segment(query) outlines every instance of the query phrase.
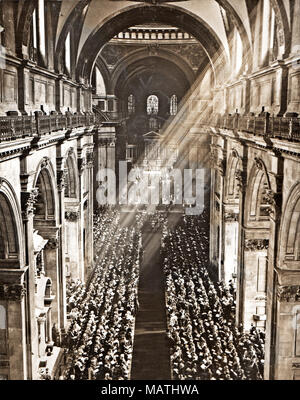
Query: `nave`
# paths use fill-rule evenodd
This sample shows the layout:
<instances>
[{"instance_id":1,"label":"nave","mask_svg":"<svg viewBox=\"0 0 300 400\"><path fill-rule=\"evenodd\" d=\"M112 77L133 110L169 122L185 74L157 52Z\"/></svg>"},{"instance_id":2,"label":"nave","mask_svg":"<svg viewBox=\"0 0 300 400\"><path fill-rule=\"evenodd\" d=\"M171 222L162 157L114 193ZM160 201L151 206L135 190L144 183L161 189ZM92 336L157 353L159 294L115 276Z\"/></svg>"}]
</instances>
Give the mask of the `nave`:
<instances>
[{"instance_id":1,"label":"nave","mask_svg":"<svg viewBox=\"0 0 300 400\"><path fill-rule=\"evenodd\" d=\"M97 264L89 282L84 286L80 281L68 283L68 310L70 323L65 343L64 361L60 368L60 376L56 379L123 380L133 379L220 380L262 380L264 357L264 333L252 327L250 332L243 332L243 326L235 327L235 288L231 282L227 288L222 282L217 282L208 264L208 216L206 212L199 217L190 217L169 213L122 213L116 210L107 210L94 218L94 245Z\"/></svg>"}]
</instances>

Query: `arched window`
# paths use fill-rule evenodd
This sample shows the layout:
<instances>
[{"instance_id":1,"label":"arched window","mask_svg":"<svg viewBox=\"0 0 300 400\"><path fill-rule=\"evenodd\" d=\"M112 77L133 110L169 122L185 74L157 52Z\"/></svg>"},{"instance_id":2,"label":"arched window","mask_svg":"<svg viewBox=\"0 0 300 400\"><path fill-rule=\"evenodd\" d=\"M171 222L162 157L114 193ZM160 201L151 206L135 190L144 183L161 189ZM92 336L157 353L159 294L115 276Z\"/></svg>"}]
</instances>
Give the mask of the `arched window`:
<instances>
[{"instance_id":1,"label":"arched window","mask_svg":"<svg viewBox=\"0 0 300 400\"><path fill-rule=\"evenodd\" d=\"M159 110L159 100L157 96L155 95L150 95L147 99L147 114L150 115L152 114L157 115Z\"/></svg>"},{"instance_id":2,"label":"arched window","mask_svg":"<svg viewBox=\"0 0 300 400\"><path fill-rule=\"evenodd\" d=\"M177 96L175 95L176 94L172 95L170 102L170 115L175 115L177 114L178 104Z\"/></svg>"},{"instance_id":3,"label":"arched window","mask_svg":"<svg viewBox=\"0 0 300 400\"><path fill-rule=\"evenodd\" d=\"M35 61L38 53L44 58L46 57L46 26L45 11L45 7L44 0L38 0L37 5L32 15L31 36L31 45L33 49L33 54L30 55Z\"/></svg>"},{"instance_id":4,"label":"arched window","mask_svg":"<svg viewBox=\"0 0 300 400\"><path fill-rule=\"evenodd\" d=\"M66 38L65 43L65 64L67 72L68 73L72 72L71 71L71 37L70 32L69 32Z\"/></svg>"},{"instance_id":5,"label":"arched window","mask_svg":"<svg viewBox=\"0 0 300 400\"><path fill-rule=\"evenodd\" d=\"M135 98L133 94L132 94L128 96L128 111L129 115L134 114L135 112Z\"/></svg>"}]
</instances>

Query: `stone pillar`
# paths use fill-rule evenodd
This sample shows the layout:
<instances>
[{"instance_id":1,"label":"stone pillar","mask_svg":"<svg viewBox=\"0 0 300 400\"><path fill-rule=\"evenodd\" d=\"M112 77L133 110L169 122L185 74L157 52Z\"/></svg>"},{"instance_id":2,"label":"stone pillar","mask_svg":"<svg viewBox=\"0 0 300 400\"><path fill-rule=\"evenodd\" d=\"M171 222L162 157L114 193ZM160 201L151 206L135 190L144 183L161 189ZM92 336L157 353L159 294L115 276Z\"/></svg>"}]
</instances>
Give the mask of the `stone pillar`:
<instances>
[{"instance_id":1,"label":"stone pillar","mask_svg":"<svg viewBox=\"0 0 300 400\"><path fill-rule=\"evenodd\" d=\"M242 318L245 330L250 330L252 324L256 326L260 329L265 329L266 313L266 290L267 268L267 258L269 243L269 239L253 238L247 238L244 242L243 249L244 253L243 258L243 295Z\"/></svg>"},{"instance_id":2,"label":"stone pillar","mask_svg":"<svg viewBox=\"0 0 300 400\"><path fill-rule=\"evenodd\" d=\"M28 268L10 269L1 268L0 275L0 300L6 304L7 316L8 314L7 323L8 349L7 355L4 355L6 363L8 363L9 375L8 379L13 380L24 380L28 379L28 373L27 352L26 343L28 339L26 336L26 325L25 296L26 290L24 284L24 274Z\"/></svg>"},{"instance_id":3,"label":"stone pillar","mask_svg":"<svg viewBox=\"0 0 300 400\"><path fill-rule=\"evenodd\" d=\"M23 114L29 114L30 112L29 96L30 90L30 69L36 65L34 62L27 60L23 60L21 65L18 69L18 108L22 115Z\"/></svg>"},{"instance_id":4,"label":"stone pillar","mask_svg":"<svg viewBox=\"0 0 300 400\"><path fill-rule=\"evenodd\" d=\"M58 174L58 186L59 208L59 222L58 247L58 251L59 273L58 277L59 281L60 299L59 305L60 313L60 328L64 334L66 327L67 320L66 319L66 282L65 259L65 226L63 222L65 217L64 196L64 174L61 170L61 174Z\"/></svg>"},{"instance_id":5,"label":"stone pillar","mask_svg":"<svg viewBox=\"0 0 300 400\"><path fill-rule=\"evenodd\" d=\"M224 261L223 259L224 267L224 280L227 284L231 280L236 282L237 275L238 261L237 257L238 247L238 223L239 217L238 213L231 212L225 211L223 216L224 224L224 229L223 233L224 237L223 241L224 245Z\"/></svg>"},{"instance_id":6,"label":"stone pillar","mask_svg":"<svg viewBox=\"0 0 300 400\"><path fill-rule=\"evenodd\" d=\"M299 361L300 351L300 278L299 270L291 272L286 270L280 270L277 275L276 296L273 301L276 303L276 317L277 323L274 327L276 330L276 342L274 356L274 374L273 379L278 380L300 380L300 365Z\"/></svg>"},{"instance_id":7,"label":"stone pillar","mask_svg":"<svg viewBox=\"0 0 300 400\"><path fill-rule=\"evenodd\" d=\"M27 290L26 301L27 315L28 321L25 322L29 325L28 333L29 331L28 347L27 351L28 355L28 379L38 379L38 337L35 310L36 305L35 302L35 275L36 277L35 259L33 245L33 235L34 227L33 229L34 206L38 193L37 189L30 190L32 191L21 192L21 202L25 241L26 251L26 263L29 267L26 276Z\"/></svg>"},{"instance_id":8,"label":"stone pillar","mask_svg":"<svg viewBox=\"0 0 300 400\"><path fill-rule=\"evenodd\" d=\"M276 72L275 91L275 96L274 101L275 105L273 107L273 113L278 116L283 116L287 109L288 91L288 70L286 66L284 66L282 62L278 61L274 63L273 62L272 66Z\"/></svg>"},{"instance_id":9,"label":"stone pillar","mask_svg":"<svg viewBox=\"0 0 300 400\"><path fill-rule=\"evenodd\" d=\"M56 111L59 113L64 113L64 82L67 78L65 75L61 74L60 74L56 80L56 86L55 90L56 96Z\"/></svg>"},{"instance_id":10,"label":"stone pillar","mask_svg":"<svg viewBox=\"0 0 300 400\"><path fill-rule=\"evenodd\" d=\"M248 161L247 147L243 147L243 152L244 152L240 168L236 172L235 178L237 187L239 191L239 225L238 234L239 232L238 241L238 253L237 257L238 261L237 280L237 289L236 312L236 320L237 324L243 323L243 315L244 293L244 275L245 271L244 258L244 249L245 233L244 229L245 211L245 200L247 177L247 159Z\"/></svg>"},{"instance_id":11,"label":"stone pillar","mask_svg":"<svg viewBox=\"0 0 300 400\"><path fill-rule=\"evenodd\" d=\"M277 352L276 343L277 312L276 311L276 272L275 270L278 266L278 258L280 230L280 226L282 210L282 195L283 173L284 161L279 153L274 153L276 154L270 155L272 158L272 173L269 174L271 181L271 186L274 190L269 190L267 194L266 200L270 206L269 210L270 220L270 225L268 259L267 282L267 297L266 312L267 316L266 329L265 354L265 364L264 379L274 379L274 375L275 357Z\"/></svg>"},{"instance_id":12,"label":"stone pillar","mask_svg":"<svg viewBox=\"0 0 300 400\"><path fill-rule=\"evenodd\" d=\"M250 111L250 80L247 78L243 78L242 81L243 92L242 93L242 106L240 112L241 115L245 115L249 113Z\"/></svg>"},{"instance_id":13,"label":"stone pillar","mask_svg":"<svg viewBox=\"0 0 300 400\"><path fill-rule=\"evenodd\" d=\"M46 342L45 338L46 338L45 330L46 316L44 315L39 315L41 316L37 317L38 329L39 335L38 339L39 345L39 357L41 358L45 356Z\"/></svg>"},{"instance_id":14,"label":"stone pillar","mask_svg":"<svg viewBox=\"0 0 300 400\"><path fill-rule=\"evenodd\" d=\"M80 257L80 252L79 250L80 246L79 239L75 240L74 239L79 237L79 233L80 227L79 228L80 213L79 209L80 205L76 205L72 204L65 209L65 244L68 250L66 252L68 259L66 262L68 262L71 276L72 279L78 279L83 280L83 270Z\"/></svg>"},{"instance_id":15,"label":"stone pillar","mask_svg":"<svg viewBox=\"0 0 300 400\"><path fill-rule=\"evenodd\" d=\"M291 44L291 55L298 55L299 57L300 49L300 0L294 0L293 21L292 25Z\"/></svg>"},{"instance_id":16,"label":"stone pillar","mask_svg":"<svg viewBox=\"0 0 300 400\"><path fill-rule=\"evenodd\" d=\"M64 327L64 322L61 318L61 300L60 277L60 264L58 252L59 246L59 239L56 235L48 236L44 231L42 234L43 237L48 239L48 243L46 245L44 249L45 264L46 276L50 277L52 281L52 289L55 295L55 298L52 303L53 316L53 323L55 323L59 330Z\"/></svg>"},{"instance_id":17,"label":"stone pillar","mask_svg":"<svg viewBox=\"0 0 300 400\"><path fill-rule=\"evenodd\" d=\"M93 268L93 248L94 250L93 243L93 214L94 210L93 203L93 151L91 148L87 153L87 162L86 177L89 189L88 196L87 222L86 231L86 257L88 268Z\"/></svg>"}]
</instances>

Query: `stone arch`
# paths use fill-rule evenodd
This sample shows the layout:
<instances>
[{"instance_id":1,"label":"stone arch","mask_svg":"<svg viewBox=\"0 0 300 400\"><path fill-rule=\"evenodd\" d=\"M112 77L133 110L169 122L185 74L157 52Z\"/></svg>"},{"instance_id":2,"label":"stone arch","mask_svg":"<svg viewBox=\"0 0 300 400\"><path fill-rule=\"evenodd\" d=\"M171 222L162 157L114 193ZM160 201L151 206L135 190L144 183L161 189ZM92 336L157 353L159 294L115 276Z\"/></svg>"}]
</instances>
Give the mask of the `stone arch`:
<instances>
[{"instance_id":1,"label":"stone arch","mask_svg":"<svg viewBox=\"0 0 300 400\"><path fill-rule=\"evenodd\" d=\"M90 4L91 0L80 0L74 7L71 12L66 21L60 33L57 43L56 47L54 64L57 71L60 71L62 68L62 61L63 51L65 43L67 36L74 25L76 25L78 40L77 46L78 45L85 17L84 10Z\"/></svg>"},{"instance_id":2,"label":"stone arch","mask_svg":"<svg viewBox=\"0 0 300 400\"><path fill-rule=\"evenodd\" d=\"M111 88L111 78L110 73L104 61L100 55L97 59L95 66L97 66L99 70L100 71L105 85L106 93L107 94L113 94L113 92Z\"/></svg>"},{"instance_id":3,"label":"stone arch","mask_svg":"<svg viewBox=\"0 0 300 400\"><path fill-rule=\"evenodd\" d=\"M30 28L32 16L34 11L36 7L36 0L26 0L19 6L23 8L20 11L20 16L16 34L16 46L19 52L22 52L22 45L27 46L29 45L30 37Z\"/></svg>"},{"instance_id":4,"label":"stone arch","mask_svg":"<svg viewBox=\"0 0 300 400\"><path fill-rule=\"evenodd\" d=\"M266 166L263 161L259 158L255 158L249 177L249 182L247 186L246 197L246 221L249 223L260 222L261 226L265 228L269 228L270 214L270 210L271 206L267 199L267 193L271 190L271 186L269 177Z\"/></svg>"},{"instance_id":5,"label":"stone arch","mask_svg":"<svg viewBox=\"0 0 300 400\"><path fill-rule=\"evenodd\" d=\"M2 264L7 267L9 265L17 267L24 265L25 259L23 237L23 228L20 208L14 191L9 182L2 178L0 180L0 265Z\"/></svg>"},{"instance_id":6,"label":"stone arch","mask_svg":"<svg viewBox=\"0 0 300 400\"><path fill-rule=\"evenodd\" d=\"M55 175L53 167L51 162L48 157L44 157L39 164L34 181L34 187L38 188L38 193L37 200L35 206L34 222L43 221L52 222L55 224L58 214L57 209L58 203L56 193Z\"/></svg>"},{"instance_id":7,"label":"stone arch","mask_svg":"<svg viewBox=\"0 0 300 400\"><path fill-rule=\"evenodd\" d=\"M229 158L228 165L226 183L226 190L227 198L232 200L240 198L239 197L238 188L237 184L236 175L241 166L241 159L237 152L234 150Z\"/></svg>"},{"instance_id":8,"label":"stone arch","mask_svg":"<svg viewBox=\"0 0 300 400\"><path fill-rule=\"evenodd\" d=\"M282 221L279 238L280 258L282 262L291 261L296 261L300 262L300 181L293 186L287 199L286 205L283 214Z\"/></svg>"},{"instance_id":9,"label":"stone arch","mask_svg":"<svg viewBox=\"0 0 300 400\"><path fill-rule=\"evenodd\" d=\"M274 10L277 27L277 33L279 46L282 47L282 53L283 55L287 55L290 49L290 37L291 33L290 29L287 15L283 0L270 0L271 5Z\"/></svg>"},{"instance_id":10,"label":"stone arch","mask_svg":"<svg viewBox=\"0 0 300 400\"><path fill-rule=\"evenodd\" d=\"M130 26L147 22L158 22L175 25L189 33L196 38L200 42L207 53L213 66L218 62L217 64L222 66L224 72L224 67L227 63L224 46L212 28L202 19L196 15L189 12L178 7L166 5L160 6L144 6L130 6L109 17L96 27L85 42L78 59L77 72L77 78L90 81L92 72L97 56L104 45L117 34L121 31L126 29Z\"/></svg>"},{"instance_id":11,"label":"stone arch","mask_svg":"<svg viewBox=\"0 0 300 400\"><path fill-rule=\"evenodd\" d=\"M65 158L64 159L64 186L65 198L78 198L79 180L78 172L77 163L75 155L74 150L75 149L71 148L67 151Z\"/></svg>"},{"instance_id":12,"label":"stone arch","mask_svg":"<svg viewBox=\"0 0 300 400\"><path fill-rule=\"evenodd\" d=\"M140 60L147 59L145 58L152 57L147 49L139 49L129 54L121 59L116 66L111 78L112 84L112 90L115 94L115 89L118 81L124 70L127 70L129 66ZM175 64L185 75L187 80L191 86L195 79L195 74L192 69L184 59L170 51L163 49L159 49L159 53L154 56L161 59L167 60Z\"/></svg>"}]
</instances>

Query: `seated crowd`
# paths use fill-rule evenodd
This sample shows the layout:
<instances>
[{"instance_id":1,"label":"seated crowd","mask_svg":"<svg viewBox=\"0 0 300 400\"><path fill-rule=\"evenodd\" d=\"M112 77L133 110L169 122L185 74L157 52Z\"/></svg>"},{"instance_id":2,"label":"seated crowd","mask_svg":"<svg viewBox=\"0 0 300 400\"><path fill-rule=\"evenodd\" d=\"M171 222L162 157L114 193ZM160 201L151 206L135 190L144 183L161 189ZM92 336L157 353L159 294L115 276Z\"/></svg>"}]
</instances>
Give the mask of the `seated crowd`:
<instances>
[{"instance_id":1,"label":"seated crowd","mask_svg":"<svg viewBox=\"0 0 300 400\"><path fill-rule=\"evenodd\" d=\"M147 230L155 232L160 231L166 229L166 228L168 224L167 214L164 212L158 212L148 213L145 211L140 211L142 212L137 212L136 217L136 224L139 229L146 228Z\"/></svg>"},{"instance_id":2,"label":"seated crowd","mask_svg":"<svg viewBox=\"0 0 300 400\"><path fill-rule=\"evenodd\" d=\"M264 333L252 327L249 333L244 333L242 329L235 326L235 290L231 281L228 287L221 282L215 283L207 271L208 259L208 216L204 214L200 217L184 217L182 225L171 231L165 232L162 242L162 251L166 283L166 297L168 328L167 334L171 350L171 363L173 379L186 380L263 380L264 340Z\"/></svg>"},{"instance_id":3,"label":"seated crowd","mask_svg":"<svg viewBox=\"0 0 300 400\"><path fill-rule=\"evenodd\" d=\"M108 211L102 215L98 215L95 219L95 266L93 274L86 288L70 284L70 296L68 301L71 321L66 340L66 366L64 374L60 379L85 379L116 380L129 379L133 345L133 337L135 316L138 305L137 295L141 254L141 237L135 227L125 228L118 227L119 215L117 211ZM73 287L79 287L78 292L81 301L71 301Z\"/></svg>"}]
</instances>

